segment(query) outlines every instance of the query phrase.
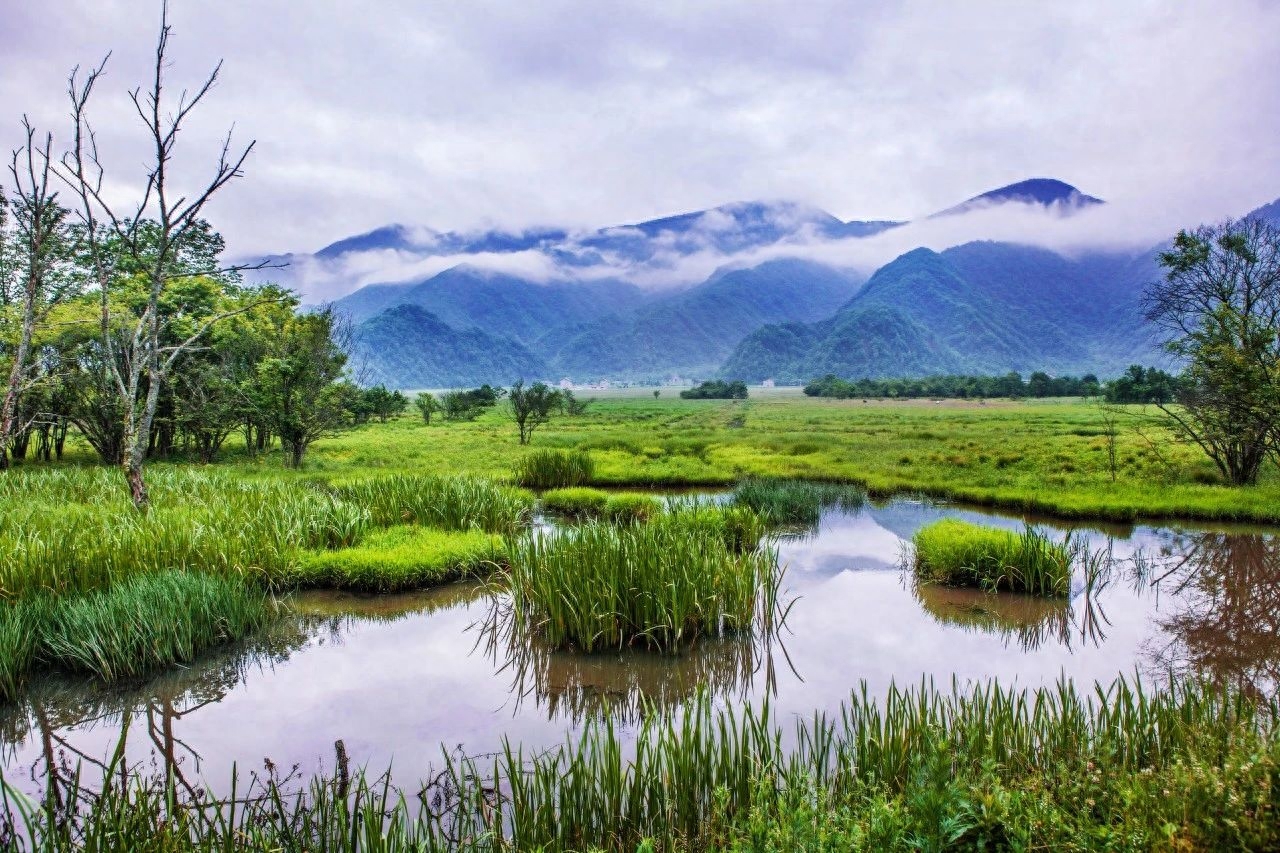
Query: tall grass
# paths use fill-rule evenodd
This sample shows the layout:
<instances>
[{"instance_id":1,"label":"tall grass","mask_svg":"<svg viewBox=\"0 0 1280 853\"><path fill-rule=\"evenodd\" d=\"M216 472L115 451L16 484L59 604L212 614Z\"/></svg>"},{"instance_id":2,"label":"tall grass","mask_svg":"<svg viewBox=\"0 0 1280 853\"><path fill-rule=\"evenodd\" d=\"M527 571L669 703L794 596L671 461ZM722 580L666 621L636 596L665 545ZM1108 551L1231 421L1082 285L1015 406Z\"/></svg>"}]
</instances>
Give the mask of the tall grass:
<instances>
[{"instance_id":1,"label":"tall grass","mask_svg":"<svg viewBox=\"0 0 1280 853\"><path fill-rule=\"evenodd\" d=\"M687 516L669 516L659 522L621 526L589 524L553 537L529 536L508 545L506 579L517 621L541 634L554 646L571 646L587 652L638 645L671 652L703 635L719 635L750 629L759 607L770 616L776 611L780 574L772 549L733 552L719 535L687 522Z\"/></svg>"},{"instance_id":2,"label":"tall grass","mask_svg":"<svg viewBox=\"0 0 1280 853\"><path fill-rule=\"evenodd\" d=\"M753 478L741 482L733 492L732 503L750 508L769 522L778 525L817 525L824 509L834 507L846 510L857 510L865 501L865 493L858 486L777 478Z\"/></svg>"},{"instance_id":3,"label":"tall grass","mask_svg":"<svg viewBox=\"0 0 1280 853\"><path fill-rule=\"evenodd\" d=\"M509 741L496 757L475 760L446 752L443 771L413 801L401 796L385 777L375 781L349 772L340 757L337 771L292 794L270 777L247 790L234 784L228 800L182 803L162 783L118 783L115 765L106 769L103 793L78 812L5 801L12 820L46 850L96 849L483 850L926 849L1274 849L1280 842L1280 751L1275 702L1258 707L1240 696L1192 684L1153 694L1124 680L1082 694L1068 683L1029 691L989 684L945 691L928 684L873 700L863 688L835 714L800 718L786 731L767 707L715 710L709 701L695 701L680 713L648 715L634 733L634 747L607 717L555 749L528 753Z\"/></svg>"},{"instance_id":4,"label":"tall grass","mask_svg":"<svg viewBox=\"0 0 1280 853\"><path fill-rule=\"evenodd\" d=\"M919 580L956 586L971 586L993 591L1025 592L1038 595L1060 597L1069 594L1073 565L1079 550L1071 541L1056 543L1030 525L1017 532L968 523L954 519L944 519L918 529L913 538L915 572Z\"/></svg>"},{"instance_id":5,"label":"tall grass","mask_svg":"<svg viewBox=\"0 0 1280 853\"><path fill-rule=\"evenodd\" d=\"M579 486L591 483L595 472L595 465L590 455L586 451L540 450L528 453L518 461L514 473L516 483L527 488L546 489Z\"/></svg>"},{"instance_id":6,"label":"tall grass","mask_svg":"<svg viewBox=\"0 0 1280 853\"><path fill-rule=\"evenodd\" d=\"M567 487L547 490L541 496L543 506L547 511L574 518L595 518L600 516L609 500L609 494L605 491L588 487Z\"/></svg>"},{"instance_id":7,"label":"tall grass","mask_svg":"<svg viewBox=\"0 0 1280 853\"><path fill-rule=\"evenodd\" d=\"M393 475L360 479L336 484L333 493L342 500L365 509L370 513L373 524L379 526L410 524L428 525L450 530L476 529L494 533L511 533L528 522L535 498L529 492L475 478L413 475Z\"/></svg>"},{"instance_id":8,"label":"tall grass","mask_svg":"<svg viewBox=\"0 0 1280 853\"><path fill-rule=\"evenodd\" d=\"M502 537L477 530L450 531L412 525L401 525L370 533L357 546L335 550L319 550L304 552L295 572L288 577L289 585L310 588L343 589L374 593L386 593L425 588L468 577L481 577L493 571L503 558Z\"/></svg>"}]
</instances>

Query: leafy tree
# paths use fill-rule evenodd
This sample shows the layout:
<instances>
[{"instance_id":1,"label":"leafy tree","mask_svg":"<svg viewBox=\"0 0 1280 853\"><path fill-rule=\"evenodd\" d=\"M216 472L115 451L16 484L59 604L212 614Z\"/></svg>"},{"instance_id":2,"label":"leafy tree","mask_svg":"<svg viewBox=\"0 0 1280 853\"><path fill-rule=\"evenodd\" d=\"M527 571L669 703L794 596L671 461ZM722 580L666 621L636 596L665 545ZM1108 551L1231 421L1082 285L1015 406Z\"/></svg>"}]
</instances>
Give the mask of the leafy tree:
<instances>
[{"instance_id":1,"label":"leafy tree","mask_svg":"<svg viewBox=\"0 0 1280 853\"><path fill-rule=\"evenodd\" d=\"M348 396L359 391L343 380L345 374L347 330L331 307L316 312L292 315L279 327L275 348L257 367L257 391L255 398L259 411L283 446L288 467L299 467L309 446L317 439L336 430L346 422Z\"/></svg>"},{"instance_id":2,"label":"leafy tree","mask_svg":"<svg viewBox=\"0 0 1280 853\"><path fill-rule=\"evenodd\" d=\"M510 388L507 398L508 411L518 426L520 445L528 444L535 429L549 420L552 414L563 407L563 393L541 382L536 382L526 388L522 380L518 380Z\"/></svg>"},{"instance_id":3,"label":"leafy tree","mask_svg":"<svg viewBox=\"0 0 1280 853\"><path fill-rule=\"evenodd\" d=\"M565 414L571 416L576 417L585 414L590 404L594 402L594 398L589 398L585 400L577 398L571 390L567 389L563 389L559 391L561 402L561 407Z\"/></svg>"},{"instance_id":4,"label":"leafy tree","mask_svg":"<svg viewBox=\"0 0 1280 853\"><path fill-rule=\"evenodd\" d=\"M1145 295L1146 315L1163 334L1165 348L1187 365L1175 393L1176 405L1157 403L1176 434L1202 448L1229 483L1239 485L1255 483L1263 461L1276 453L1280 424L1280 229L1262 220L1248 219L1179 232L1171 249L1159 255L1165 278L1148 286Z\"/></svg>"},{"instance_id":5,"label":"leafy tree","mask_svg":"<svg viewBox=\"0 0 1280 853\"><path fill-rule=\"evenodd\" d=\"M414 404L421 414L426 424L430 424L432 415L441 411L441 405L438 399L432 394L428 392L420 392L414 400Z\"/></svg>"},{"instance_id":6,"label":"leafy tree","mask_svg":"<svg viewBox=\"0 0 1280 853\"><path fill-rule=\"evenodd\" d=\"M710 380L702 383L693 388L680 391L681 398L688 399L747 399L748 393L746 383L739 381Z\"/></svg>"},{"instance_id":7,"label":"leafy tree","mask_svg":"<svg viewBox=\"0 0 1280 853\"><path fill-rule=\"evenodd\" d=\"M458 390L446 392L441 396L440 400L445 419L451 421L467 421L474 420L487 408L492 408L507 392L503 389L485 384L478 388L469 390Z\"/></svg>"}]
</instances>

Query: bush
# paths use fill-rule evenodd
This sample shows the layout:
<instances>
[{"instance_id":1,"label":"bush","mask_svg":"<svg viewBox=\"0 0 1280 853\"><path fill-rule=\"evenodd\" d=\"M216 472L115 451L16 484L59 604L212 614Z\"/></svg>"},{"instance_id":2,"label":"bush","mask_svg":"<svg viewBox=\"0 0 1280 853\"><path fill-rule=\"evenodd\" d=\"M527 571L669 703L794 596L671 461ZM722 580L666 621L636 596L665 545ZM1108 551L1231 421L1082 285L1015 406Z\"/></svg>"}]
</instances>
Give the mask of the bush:
<instances>
[{"instance_id":1,"label":"bush","mask_svg":"<svg viewBox=\"0 0 1280 853\"><path fill-rule=\"evenodd\" d=\"M476 530L462 532L441 530L418 526L396 526L370 534L356 547L304 553L291 580L296 586L330 588L380 593L420 589L467 577L476 577L490 573L502 558L502 538Z\"/></svg>"},{"instance_id":2,"label":"bush","mask_svg":"<svg viewBox=\"0 0 1280 853\"><path fill-rule=\"evenodd\" d=\"M514 476L519 485L531 488L548 489L587 485L594 477L594 464L589 454L582 451L540 450L525 455L517 464Z\"/></svg>"},{"instance_id":3,"label":"bush","mask_svg":"<svg viewBox=\"0 0 1280 853\"><path fill-rule=\"evenodd\" d=\"M713 380L704 382L693 388L680 391L680 397L684 399L748 399L748 388L743 381L733 381Z\"/></svg>"},{"instance_id":4,"label":"bush","mask_svg":"<svg viewBox=\"0 0 1280 853\"><path fill-rule=\"evenodd\" d=\"M945 519L921 528L913 537L916 576L919 580L956 586L971 586L993 591L1004 590L1050 596L1066 596L1069 592L1075 550L1070 543L1053 543L1047 536L1028 526L1020 533L968 523L953 519Z\"/></svg>"}]
</instances>

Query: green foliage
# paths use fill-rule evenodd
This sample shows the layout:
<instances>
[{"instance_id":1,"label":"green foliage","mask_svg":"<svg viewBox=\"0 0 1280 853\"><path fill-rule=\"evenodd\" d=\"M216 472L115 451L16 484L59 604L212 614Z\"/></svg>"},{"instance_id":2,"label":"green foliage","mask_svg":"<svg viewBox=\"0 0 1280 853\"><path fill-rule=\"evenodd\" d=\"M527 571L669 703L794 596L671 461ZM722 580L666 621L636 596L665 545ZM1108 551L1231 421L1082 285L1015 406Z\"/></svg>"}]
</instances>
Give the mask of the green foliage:
<instances>
[{"instance_id":1,"label":"green foliage","mask_svg":"<svg viewBox=\"0 0 1280 853\"><path fill-rule=\"evenodd\" d=\"M542 494L543 507L549 511L577 518L600 517L610 497L607 492L588 487L571 487L548 490Z\"/></svg>"},{"instance_id":2,"label":"green foliage","mask_svg":"<svg viewBox=\"0 0 1280 853\"><path fill-rule=\"evenodd\" d=\"M442 407L440 401L432 394L428 392L419 392L414 399L414 404L422 416L425 423L430 424L432 415L441 411Z\"/></svg>"},{"instance_id":3,"label":"green foliage","mask_svg":"<svg viewBox=\"0 0 1280 853\"><path fill-rule=\"evenodd\" d=\"M705 525L688 523L687 515L671 515L647 524L624 525L590 524L552 536L529 536L509 545L506 581L511 592L513 613L520 628L540 632L553 646L572 646L586 652L640 645L671 653L703 636L750 630L759 608L771 619L776 609L780 573L771 549L732 552L721 537L709 534Z\"/></svg>"},{"instance_id":4,"label":"green foliage","mask_svg":"<svg viewBox=\"0 0 1280 853\"><path fill-rule=\"evenodd\" d=\"M528 444L534 431L540 426L546 423L554 412L565 408L565 399L562 392L541 382L536 382L526 388L522 380L517 380L511 387L507 396L507 405L509 413L518 426L520 445Z\"/></svg>"},{"instance_id":5,"label":"green foliage","mask_svg":"<svg viewBox=\"0 0 1280 853\"><path fill-rule=\"evenodd\" d=\"M728 399L737 400L748 399L748 389L743 381L734 381L712 380L703 382L694 388L682 390L679 395L683 399Z\"/></svg>"},{"instance_id":6,"label":"green foliage","mask_svg":"<svg viewBox=\"0 0 1280 853\"><path fill-rule=\"evenodd\" d=\"M358 545L341 549L308 551L302 555L296 570L290 577L290 585L384 593L426 588L466 577L480 577L492 571L503 558L502 537L475 530L447 531L414 525L405 525L386 528L367 535Z\"/></svg>"},{"instance_id":7,"label":"green foliage","mask_svg":"<svg viewBox=\"0 0 1280 853\"><path fill-rule=\"evenodd\" d=\"M480 530L495 533L511 533L526 524L530 517L534 501L533 495L527 491L475 478L426 476L418 474L398 474L339 481L332 486L333 494L342 501L367 511L374 525L381 526L408 524L428 525L449 530Z\"/></svg>"},{"instance_id":8,"label":"green foliage","mask_svg":"<svg viewBox=\"0 0 1280 853\"><path fill-rule=\"evenodd\" d=\"M977 587L991 591L1004 590L1059 597L1068 595L1073 564L1078 551L1070 542L1056 543L1029 525L1020 533L949 519L944 519L919 529L913 537L916 577L923 582Z\"/></svg>"},{"instance_id":9,"label":"green foliage","mask_svg":"<svg viewBox=\"0 0 1280 853\"><path fill-rule=\"evenodd\" d=\"M1154 367L1149 367L1144 370L1140 365L1131 365L1124 374L1106 385L1105 398L1108 403L1133 404L1149 403L1166 404L1174 400L1178 385L1178 378Z\"/></svg>"},{"instance_id":10,"label":"green foliage","mask_svg":"<svg viewBox=\"0 0 1280 853\"><path fill-rule=\"evenodd\" d=\"M507 391L485 384L478 388L467 390L456 390L443 393L440 397L440 403L445 419L451 421L473 421L487 409L494 407Z\"/></svg>"},{"instance_id":11,"label":"green foliage","mask_svg":"<svg viewBox=\"0 0 1280 853\"><path fill-rule=\"evenodd\" d=\"M515 480L520 486L543 489L579 486L592 481L595 469L593 460L586 451L539 450L526 454L517 463L514 474Z\"/></svg>"},{"instance_id":12,"label":"green foliage","mask_svg":"<svg viewBox=\"0 0 1280 853\"><path fill-rule=\"evenodd\" d=\"M663 513L663 504L659 499L651 495L635 493L615 493L609 495L601 511L601 516L614 523L632 523L649 521Z\"/></svg>"},{"instance_id":13,"label":"green foliage","mask_svg":"<svg viewBox=\"0 0 1280 853\"><path fill-rule=\"evenodd\" d=\"M808 396L841 399L860 398L947 399L975 399L1005 397L1013 399L1027 397L1035 398L1080 396L1089 397L1098 395L1102 389L1096 376L1088 374L1080 378L1069 376L1052 377L1043 372L1033 372L1028 381L1024 381L1019 373L1011 372L1001 375L942 375L917 378L843 380L831 373L805 384L803 391ZM1118 402L1142 402L1125 399Z\"/></svg>"},{"instance_id":14,"label":"green foliage","mask_svg":"<svg viewBox=\"0 0 1280 853\"><path fill-rule=\"evenodd\" d=\"M86 794L83 815L73 826L50 799L23 809L11 789L4 805L15 827L49 852L94 849L168 850L283 849L387 851L592 850L618 851L933 850L1268 850L1280 845L1280 745L1273 702L1257 705L1237 695L1195 685L1152 694L1122 680L1083 694L1067 683L1028 691L986 684L945 692L928 683L907 691L892 687L881 701L856 691L838 712L781 724L769 708L717 709L703 699L676 713L653 713L624 733L611 718L589 724L557 748L529 753L511 743L490 760L446 755L444 773L417 798L400 794L383 775L375 783L359 771L314 778L298 791L270 778L237 787L237 809L188 808L163 783L105 768L98 797Z\"/></svg>"},{"instance_id":15,"label":"green foliage","mask_svg":"<svg viewBox=\"0 0 1280 853\"><path fill-rule=\"evenodd\" d=\"M409 401L399 390L391 391L381 384L368 388L362 389L350 395L346 404L356 423L364 423L372 416L385 423L389 418L400 415L407 409Z\"/></svg>"},{"instance_id":16,"label":"green foliage","mask_svg":"<svg viewBox=\"0 0 1280 853\"><path fill-rule=\"evenodd\" d=\"M811 526L818 523L823 509L833 507L849 510L860 508L865 500L865 493L856 486L774 478L751 478L739 484L733 493L732 503L750 508L771 524Z\"/></svg>"},{"instance_id":17,"label":"green foliage","mask_svg":"<svg viewBox=\"0 0 1280 853\"><path fill-rule=\"evenodd\" d=\"M37 660L45 666L70 672L84 672L106 681L140 676L177 663L189 663L204 649L246 636L267 622L274 607L262 592L245 585L240 579L186 571L138 574L106 590L53 600L41 596L7 605L0 637L5 653L5 687L11 697L25 672L20 664L25 660L28 670Z\"/></svg>"}]
</instances>

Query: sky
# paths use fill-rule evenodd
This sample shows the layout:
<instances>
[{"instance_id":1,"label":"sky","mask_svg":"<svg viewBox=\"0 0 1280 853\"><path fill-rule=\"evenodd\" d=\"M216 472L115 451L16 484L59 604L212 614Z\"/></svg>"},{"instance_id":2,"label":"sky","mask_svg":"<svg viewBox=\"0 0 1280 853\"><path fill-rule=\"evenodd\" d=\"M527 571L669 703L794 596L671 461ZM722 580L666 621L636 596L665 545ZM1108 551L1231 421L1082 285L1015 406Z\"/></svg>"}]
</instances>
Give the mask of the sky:
<instances>
[{"instance_id":1,"label":"sky","mask_svg":"<svg viewBox=\"0 0 1280 853\"><path fill-rule=\"evenodd\" d=\"M1192 223L1245 212L1280 195L1280 3L1269 0L937 3L906 0L642 2L347 0L172 0L171 87L194 87L219 59L225 60L219 84L186 125L177 156L177 175L189 185L212 168L223 132L256 144L242 178L222 191L207 212L235 255L309 250L393 221L448 230L549 225L583 228L632 222L744 199L783 198L818 206L843 219L914 219L996 186L1033 176L1058 177L1117 206L1106 228L1144 239L1173 221ZM146 80L159 22L159 3L147 0L0 0L0 146L15 147L21 114L66 139L66 75L113 52L92 108L114 198L135 198L146 159L145 139L126 92Z\"/></svg>"}]
</instances>

